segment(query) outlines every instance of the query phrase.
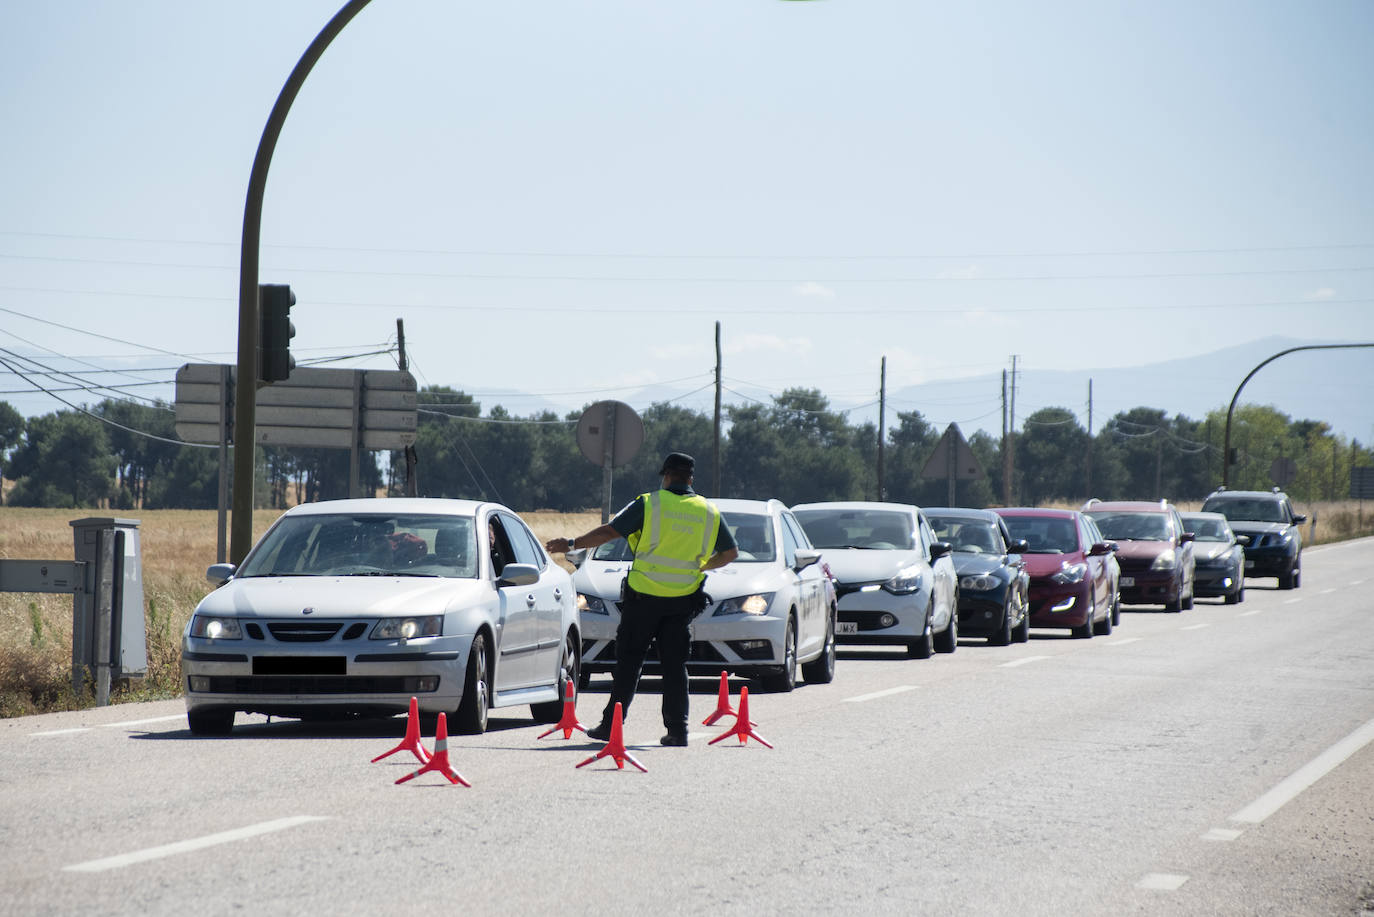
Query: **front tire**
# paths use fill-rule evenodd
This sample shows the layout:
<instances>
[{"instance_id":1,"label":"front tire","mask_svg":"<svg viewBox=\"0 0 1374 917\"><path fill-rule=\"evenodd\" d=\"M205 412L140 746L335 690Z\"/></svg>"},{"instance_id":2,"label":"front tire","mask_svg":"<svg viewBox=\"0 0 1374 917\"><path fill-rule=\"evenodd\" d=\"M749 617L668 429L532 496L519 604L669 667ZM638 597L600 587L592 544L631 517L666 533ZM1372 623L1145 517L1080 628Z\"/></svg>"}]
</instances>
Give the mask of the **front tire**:
<instances>
[{"instance_id":1,"label":"front tire","mask_svg":"<svg viewBox=\"0 0 1374 917\"><path fill-rule=\"evenodd\" d=\"M802 669L803 678L807 684L827 684L833 681L835 671L836 655L835 623L836 612L832 609L828 616L825 645L820 656L810 662L803 664Z\"/></svg>"},{"instance_id":2,"label":"front tire","mask_svg":"<svg viewBox=\"0 0 1374 917\"><path fill-rule=\"evenodd\" d=\"M483 734L487 728L490 700L491 683L490 664L486 649L486 634L478 633L473 640L468 655L463 695L455 715L455 723L458 732L465 734Z\"/></svg>"},{"instance_id":3,"label":"front tire","mask_svg":"<svg viewBox=\"0 0 1374 917\"><path fill-rule=\"evenodd\" d=\"M1024 601L1018 598L1016 604L1021 613L1021 619L1015 630L1013 638L1016 643L1025 643L1029 642L1030 632L1029 610L1026 606Z\"/></svg>"},{"instance_id":4,"label":"front tire","mask_svg":"<svg viewBox=\"0 0 1374 917\"><path fill-rule=\"evenodd\" d=\"M924 630L921 636L913 640L907 641L908 657L918 659L929 659L933 652L933 643L928 614L924 624Z\"/></svg>"},{"instance_id":5,"label":"front tire","mask_svg":"<svg viewBox=\"0 0 1374 917\"><path fill-rule=\"evenodd\" d=\"M797 667L796 630L795 619L789 616L785 634L783 664L779 673L765 676L763 683L765 690L774 693L789 693L796 687Z\"/></svg>"},{"instance_id":6,"label":"front tire","mask_svg":"<svg viewBox=\"0 0 1374 917\"><path fill-rule=\"evenodd\" d=\"M934 644L936 651L943 654L948 654L956 651L958 644L958 620L957 609L952 609L948 626L945 630L934 636Z\"/></svg>"}]
</instances>

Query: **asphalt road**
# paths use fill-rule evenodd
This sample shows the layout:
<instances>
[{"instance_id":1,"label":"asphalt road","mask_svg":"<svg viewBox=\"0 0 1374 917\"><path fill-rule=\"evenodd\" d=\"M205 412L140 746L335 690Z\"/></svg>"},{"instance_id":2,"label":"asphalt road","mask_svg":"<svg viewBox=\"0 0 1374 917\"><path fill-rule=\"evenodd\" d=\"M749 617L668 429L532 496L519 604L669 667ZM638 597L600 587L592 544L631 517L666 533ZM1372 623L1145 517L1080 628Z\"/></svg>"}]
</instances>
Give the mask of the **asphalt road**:
<instances>
[{"instance_id":1,"label":"asphalt road","mask_svg":"<svg viewBox=\"0 0 1374 917\"><path fill-rule=\"evenodd\" d=\"M1204 602L1181 614L1128 607L1114 635L1086 640L1035 630L1029 643L1000 649L965 639L954 654L916 661L882 650L843 650L834 683L750 697L758 732L774 746L709 741L729 725L695 726L688 749L661 749L656 679L647 679L626 726L626 740L648 773L604 761L576 768L602 744L541 734L523 708L497 711L486 736L450 738L451 762L473 787L450 786L433 773L396 786L418 763L403 754L369 762L401 740L405 719L319 726L243 716L229 739L193 739L178 700L0 721L0 914L377 914L479 911L484 914L783 913L1360 915L1374 903L1374 539L1307 550L1300 590L1278 591L1273 580L1251 580L1241 606ZM579 700L580 719L594 724L609 682L598 678ZM715 708L716 681L694 681L693 723Z\"/></svg>"}]
</instances>

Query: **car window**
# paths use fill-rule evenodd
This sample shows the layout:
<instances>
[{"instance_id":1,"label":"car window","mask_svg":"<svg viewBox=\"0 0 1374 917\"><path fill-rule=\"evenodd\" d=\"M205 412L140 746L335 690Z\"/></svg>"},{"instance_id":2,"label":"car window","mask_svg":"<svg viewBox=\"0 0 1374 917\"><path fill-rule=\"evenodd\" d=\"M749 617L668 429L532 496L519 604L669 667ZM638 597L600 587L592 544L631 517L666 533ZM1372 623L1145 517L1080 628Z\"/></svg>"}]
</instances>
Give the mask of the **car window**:
<instances>
[{"instance_id":1,"label":"car window","mask_svg":"<svg viewBox=\"0 0 1374 917\"><path fill-rule=\"evenodd\" d=\"M979 519L934 516L929 518L937 540L950 543L955 552L977 554L1005 554L1002 535L997 524Z\"/></svg>"},{"instance_id":2,"label":"car window","mask_svg":"<svg viewBox=\"0 0 1374 917\"><path fill-rule=\"evenodd\" d=\"M634 553L626 539L621 536L597 547L592 556L594 560L613 562L633 561Z\"/></svg>"},{"instance_id":3,"label":"car window","mask_svg":"<svg viewBox=\"0 0 1374 917\"><path fill-rule=\"evenodd\" d=\"M911 550L915 548L915 533L910 515L901 511L865 509L833 509L799 510L795 515L812 544L819 548L858 548Z\"/></svg>"},{"instance_id":4,"label":"car window","mask_svg":"<svg viewBox=\"0 0 1374 917\"><path fill-rule=\"evenodd\" d=\"M545 567L545 558L543 553L538 547L534 537L520 519L501 512L499 515L512 549L515 562L531 565L541 570Z\"/></svg>"},{"instance_id":5,"label":"car window","mask_svg":"<svg viewBox=\"0 0 1374 917\"><path fill-rule=\"evenodd\" d=\"M1076 526L1074 520L1057 517L1004 516L1009 531L1014 539L1028 541L1030 554L1052 554L1073 553L1079 550Z\"/></svg>"},{"instance_id":6,"label":"car window","mask_svg":"<svg viewBox=\"0 0 1374 917\"><path fill-rule=\"evenodd\" d=\"M1279 500L1220 497L1207 499L1202 506L1202 511L1221 513L1230 521L1289 522L1291 517L1285 515Z\"/></svg>"},{"instance_id":7,"label":"car window","mask_svg":"<svg viewBox=\"0 0 1374 917\"><path fill-rule=\"evenodd\" d=\"M1194 533L1195 540L1201 542L1227 542L1231 540L1231 533L1223 518L1209 518L1185 517L1184 521L1185 529Z\"/></svg>"},{"instance_id":8,"label":"car window","mask_svg":"<svg viewBox=\"0 0 1374 917\"><path fill-rule=\"evenodd\" d=\"M785 527L790 529L799 549L812 549L814 546L800 524L790 512L781 514L781 518Z\"/></svg>"},{"instance_id":9,"label":"car window","mask_svg":"<svg viewBox=\"0 0 1374 917\"><path fill-rule=\"evenodd\" d=\"M1143 512L1090 510L1084 514L1090 517L1105 538L1112 540L1143 541L1168 541L1172 539L1169 527L1169 517L1161 512Z\"/></svg>"},{"instance_id":10,"label":"car window","mask_svg":"<svg viewBox=\"0 0 1374 917\"><path fill-rule=\"evenodd\" d=\"M384 575L476 577L475 525L472 517L435 514L306 514L282 517L246 559L237 576L301 576Z\"/></svg>"},{"instance_id":11,"label":"car window","mask_svg":"<svg viewBox=\"0 0 1374 917\"><path fill-rule=\"evenodd\" d=\"M788 524L788 521L785 516L782 519L781 533L783 544L784 558L784 562L790 567L795 565L796 559L796 555L799 545L796 536Z\"/></svg>"},{"instance_id":12,"label":"car window","mask_svg":"<svg viewBox=\"0 0 1374 917\"><path fill-rule=\"evenodd\" d=\"M776 558L777 554L771 517L755 513L723 512L722 517L736 543L739 553L736 562L773 562Z\"/></svg>"}]
</instances>

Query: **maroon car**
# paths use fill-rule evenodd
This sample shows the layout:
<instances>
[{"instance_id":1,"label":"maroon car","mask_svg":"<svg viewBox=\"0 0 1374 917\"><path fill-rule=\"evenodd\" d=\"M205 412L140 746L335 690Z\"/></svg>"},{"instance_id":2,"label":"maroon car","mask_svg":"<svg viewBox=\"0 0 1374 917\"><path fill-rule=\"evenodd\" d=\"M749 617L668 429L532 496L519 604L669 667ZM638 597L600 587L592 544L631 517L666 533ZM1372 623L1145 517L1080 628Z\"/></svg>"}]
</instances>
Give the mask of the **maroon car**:
<instances>
[{"instance_id":1,"label":"maroon car","mask_svg":"<svg viewBox=\"0 0 1374 917\"><path fill-rule=\"evenodd\" d=\"M995 511L1004 518L1014 540L1024 540L1029 548L1023 555L1030 578L1031 627L1071 628L1075 637L1089 638L1096 634L1110 634L1113 622L1112 613L1118 599L1112 544L1095 539L1095 531L1082 513L1072 510L1029 508L1006 508Z\"/></svg>"},{"instance_id":2,"label":"maroon car","mask_svg":"<svg viewBox=\"0 0 1374 917\"><path fill-rule=\"evenodd\" d=\"M1130 605L1163 605L1166 610L1176 612L1193 607L1195 571L1193 533L1187 532L1177 509L1166 501L1094 501L1083 507L1083 512L1093 519L1103 536L1118 545L1117 558L1120 568L1120 593L1122 603Z\"/></svg>"}]
</instances>

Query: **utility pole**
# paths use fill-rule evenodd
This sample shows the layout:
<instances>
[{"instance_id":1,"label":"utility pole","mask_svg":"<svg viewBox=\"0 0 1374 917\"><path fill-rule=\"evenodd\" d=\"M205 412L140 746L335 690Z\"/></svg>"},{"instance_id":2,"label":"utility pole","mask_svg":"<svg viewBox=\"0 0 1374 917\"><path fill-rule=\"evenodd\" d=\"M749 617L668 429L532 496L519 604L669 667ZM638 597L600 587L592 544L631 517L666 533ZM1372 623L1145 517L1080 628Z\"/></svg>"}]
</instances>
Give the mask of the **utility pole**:
<instances>
[{"instance_id":1,"label":"utility pole","mask_svg":"<svg viewBox=\"0 0 1374 917\"><path fill-rule=\"evenodd\" d=\"M1002 437L1001 441L1002 451L1002 502L1004 506L1010 506L1010 475L1011 471L1008 423L1008 395L1007 372L1004 368L1002 375L1001 405L1002 409Z\"/></svg>"},{"instance_id":2,"label":"utility pole","mask_svg":"<svg viewBox=\"0 0 1374 917\"><path fill-rule=\"evenodd\" d=\"M1004 491L1003 500L1006 505L1011 505L1013 494L1012 479L1014 474L1015 428L1015 400L1017 367L1018 355L1012 355L1011 362L1009 400L1007 404L1007 422L1004 428Z\"/></svg>"},{"instance_id":3,"label":"utility pole","mask_svg":"<svg viewBox=\"0 0 1374 917\"><path fill-rule=\"evenodd\" d=\"M877 457L877 498L880 502L885 499L884 490L884 455L885 433L885 380L886 358L884 355L881 360L880 381L880 388Z\"/></svg>"},{"instance_id":4,"label":"utility pole","mask_svg":"<svg viewBox=\"0 0 1374 917\"><path fill-rule=\"evenodd\" d=\"M718 320L715 324L715 351L716 355L712 459L713 477L712 496L719 499L721 491L721 471L720 452L721 430L722 368L721 325Z\"/></svg>"},{"instance_id":5,"label":"utility pole","mask_svg":"<svg viewBox=\"0 0 1374 917\"><path fill-rule=\"evenodd\" d=\"M1093 455L1094 448L1093 439L1093 383L1091 377L1088 382L1087 421L1088 443L1085 463L1086 465L1085 481L1086 487L1086 497L1090 499L1093 495L1092 488Z\"/></svg>"},{"instance_id":6,"label":"utility pole","mask_svg":"<svg viewBox=\"0 0 1374 917\"><path fill-rule=\"evenodd\" d=\"M405 496L414 497L418 495L418 483L416 474L417 454L414 444L408 444L404 448L405 474ZM398 318L396 322L397 326L398 350L398 368L403 371L408 370L403 319Z\"/></svg>"}]
</instances>

